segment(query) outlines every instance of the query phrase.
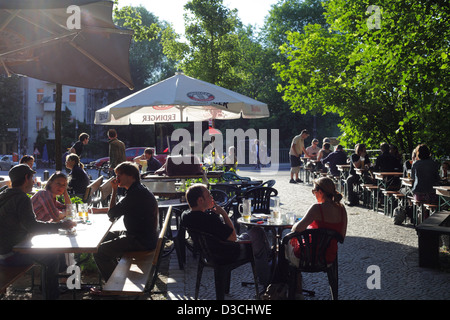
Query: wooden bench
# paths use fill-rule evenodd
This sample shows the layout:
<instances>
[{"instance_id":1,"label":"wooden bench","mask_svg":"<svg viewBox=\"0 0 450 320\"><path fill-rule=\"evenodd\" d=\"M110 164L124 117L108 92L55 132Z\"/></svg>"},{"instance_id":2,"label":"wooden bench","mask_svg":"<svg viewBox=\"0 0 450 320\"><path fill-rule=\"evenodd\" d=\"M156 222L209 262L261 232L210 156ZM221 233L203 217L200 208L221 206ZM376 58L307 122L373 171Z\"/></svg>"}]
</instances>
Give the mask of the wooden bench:
<instances>
[{"instance_id":1,"label":"wooden bench","mask_svg":"<svg viewBox=\"0 0 450 320\"><path fill-rule=\"evenodd\" d=\"M141 295L152 290L156 281L158 274L160 262L165 243L164 236L171 223L172 207L170 206L166 215L164 223L159 235L155 250L149 251L129 252L123 255L110 278L108 280L102 290L103 294L118 295Z\"/></svg>"},{"instance_id":2,"label":"wooden bench","mask_svg":"<svg viewBox=\"0 0 450 320\"><path fill-rule=\"evenodd\" d=\"M0 265L0 294L4 294L5 293L8 286L9 286L18 279L23 276L23 275L34 267L34 263L29 265L23 266L8 266Z\"/></svg>"},{"instance_id":3,"label":"wooden bench","mask_svg":"<svg viewBox=\"0 0 450 320\"><path fill-rule=\"evenodd\" d=\"M384 214L392 217L394 208L394 203L395 197L393 196L399 193L398 191L384 190L383 188L382 191L384 201L384 205L383 210Z\"/></svg>"},{"instance_id":4,"label":"wooden bench","mask_svg":"<svg viewBox=\"0 0 450 320\"><path fill-rule=\"evenodd\" d=\"M439 237L442 235L450 235L450 211L442 211L440 212L436 212L416 227L416 231L418 235L419 251L419 267L426 267L435 268L439 266Z\"/></svg>"},{"instance_id":5,"label":"wooden bench","mask_svg":"<svg viewBox=\"0 0 450 320\"><path fill-rule=\"evenodd\" d=\"M377 205L377 199L376 192L378 191L378 187L377 185L369 184L362 184L361 186L363 199L363 203L366 207L375 211L377 211L378 206Z\"/></svg>"}]
</instances>

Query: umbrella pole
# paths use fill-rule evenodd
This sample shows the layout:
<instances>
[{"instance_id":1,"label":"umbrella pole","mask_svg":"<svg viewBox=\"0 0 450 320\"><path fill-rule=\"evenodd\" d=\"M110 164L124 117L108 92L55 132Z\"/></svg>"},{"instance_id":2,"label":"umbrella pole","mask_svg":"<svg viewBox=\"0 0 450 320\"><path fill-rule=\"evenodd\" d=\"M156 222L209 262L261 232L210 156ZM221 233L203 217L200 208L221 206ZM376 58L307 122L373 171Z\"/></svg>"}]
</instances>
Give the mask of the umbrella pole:
<instances>
[{"instance_id":1,"label":"umbrella pole","mask_svg":"<svg viewBox=\"0 0 450 320\"><path fill-rule=\"evenodd\" d=\"M62 115L61 111L62 107L62 84L56 84L56 91L55 114L55 170L59 171L62 170L62 162L61 141L61 119Z\"/></svg>"}]
</instances>

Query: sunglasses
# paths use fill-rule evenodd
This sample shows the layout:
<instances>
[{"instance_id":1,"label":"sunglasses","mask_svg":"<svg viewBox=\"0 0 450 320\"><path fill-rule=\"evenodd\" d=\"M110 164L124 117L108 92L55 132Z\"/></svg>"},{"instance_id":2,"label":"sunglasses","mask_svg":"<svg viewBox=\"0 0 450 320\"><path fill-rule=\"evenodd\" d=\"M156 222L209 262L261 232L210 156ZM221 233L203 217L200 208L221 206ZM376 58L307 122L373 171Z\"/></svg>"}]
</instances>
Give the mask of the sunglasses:
<instances>
[{"instance_id":1,"label":"sunglasses","mask_svg":"<svg viewBox=\"0 0 450 320\"><path fill-rule=\"evenodd\" d=\"M313 190L312 188L312 193L314 194L319 191L322 191L323 193L323 188L322 190L319 186L315 186Z\"/></svg>"}]
</instances>

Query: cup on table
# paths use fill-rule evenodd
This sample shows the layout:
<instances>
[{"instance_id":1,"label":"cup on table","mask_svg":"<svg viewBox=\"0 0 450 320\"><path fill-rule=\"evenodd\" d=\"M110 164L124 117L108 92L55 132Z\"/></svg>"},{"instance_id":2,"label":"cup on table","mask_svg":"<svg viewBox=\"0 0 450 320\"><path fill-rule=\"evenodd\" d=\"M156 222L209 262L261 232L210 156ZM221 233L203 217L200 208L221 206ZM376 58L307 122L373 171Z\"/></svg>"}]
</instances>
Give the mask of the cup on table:
<instances>
[{"instance_id":1,"label":"cup on table","mask_svg":"<svg viewBox=\"0 0 450 320\"><path fill-rule=\"evenodd\" d=\"M274 196L276 197L273 197L273 202L272 215L275 223L280 223L281 221L281 216L280 203L280 199L278 196Z\"/></svg>"},{"instance_id":2,"label":"cup on table","mask_svg":"<svg viewBox=\"0 0 450 320\"><path fill-rule=\"evenodd\" d=\"M85 222L88 220L88 205L84 203L82 204L78 204L78 210L79 218Z\"/></svg>"},{"instance_id":3,"label":"cup on table","mask_svg":"<svg viewBox=\"0 0 450 320\"><path fill-rule=\"evenodd\" d=\"M293 225L295 222L296 217L294 213L292 212L287 212L286 215L286 217L288 224Z\"/></svg>"},{"instance_id":4,"label":"cup on table","mask_svg":"<svg viewBox=\"0 0 450 320\"><path fill-rule=\"evenodd\" d=\"M242 204L239 205L239 209L243 218L246 222L250 221L251 217L251 199L244 199Z\"/></svg>"},{"instance_id":5,"label":"cup on table","mask_svg":"<svg viewBox=\"0 0 450 320\"><path fill-rule=\"evenodd\" d=\"M67 204L66 207L65 212L66 210L66 218L73 220L76 220L78 212L77 211L77 205L75 204Z\"/></svg>"}]
</instances>

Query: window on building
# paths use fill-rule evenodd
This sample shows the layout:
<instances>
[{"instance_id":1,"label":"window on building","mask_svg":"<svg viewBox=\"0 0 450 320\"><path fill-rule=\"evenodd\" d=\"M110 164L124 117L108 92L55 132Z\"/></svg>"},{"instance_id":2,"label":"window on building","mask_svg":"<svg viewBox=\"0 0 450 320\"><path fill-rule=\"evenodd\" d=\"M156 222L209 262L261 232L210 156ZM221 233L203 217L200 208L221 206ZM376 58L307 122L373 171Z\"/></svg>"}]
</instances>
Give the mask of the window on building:
<instances>
[{"instance_id":1,"label":"window on building","mask_svg":"<svg viewBox=\"0 0 450 320\"><path fill-rule=\"evenodd\" d=\"M43 127L43 117L41 116L37 116L36 119L36 131L38 131L42 129Z\"/></svg>"},{"instance_id":2,"label":"window on building","mask_svg":"<svg viewBox=\"0 0 450 320\"><path fill-rule=\"evenodd\" d=\"M37 88L36 91L37 95L36 96L36 100L37 102L41 102L43 100L44 96L44 89L42 88Z\"/></svg>"},{"instance_id":3,"label":"window on building","mask_svg":"<svg viewBox=\"0 0 450 320\"><path fill-rule=\"evenodd\" d=\"M69 102L72 103L76 103L76 89L69 89Z\"/></svg>"}]
</instances>

